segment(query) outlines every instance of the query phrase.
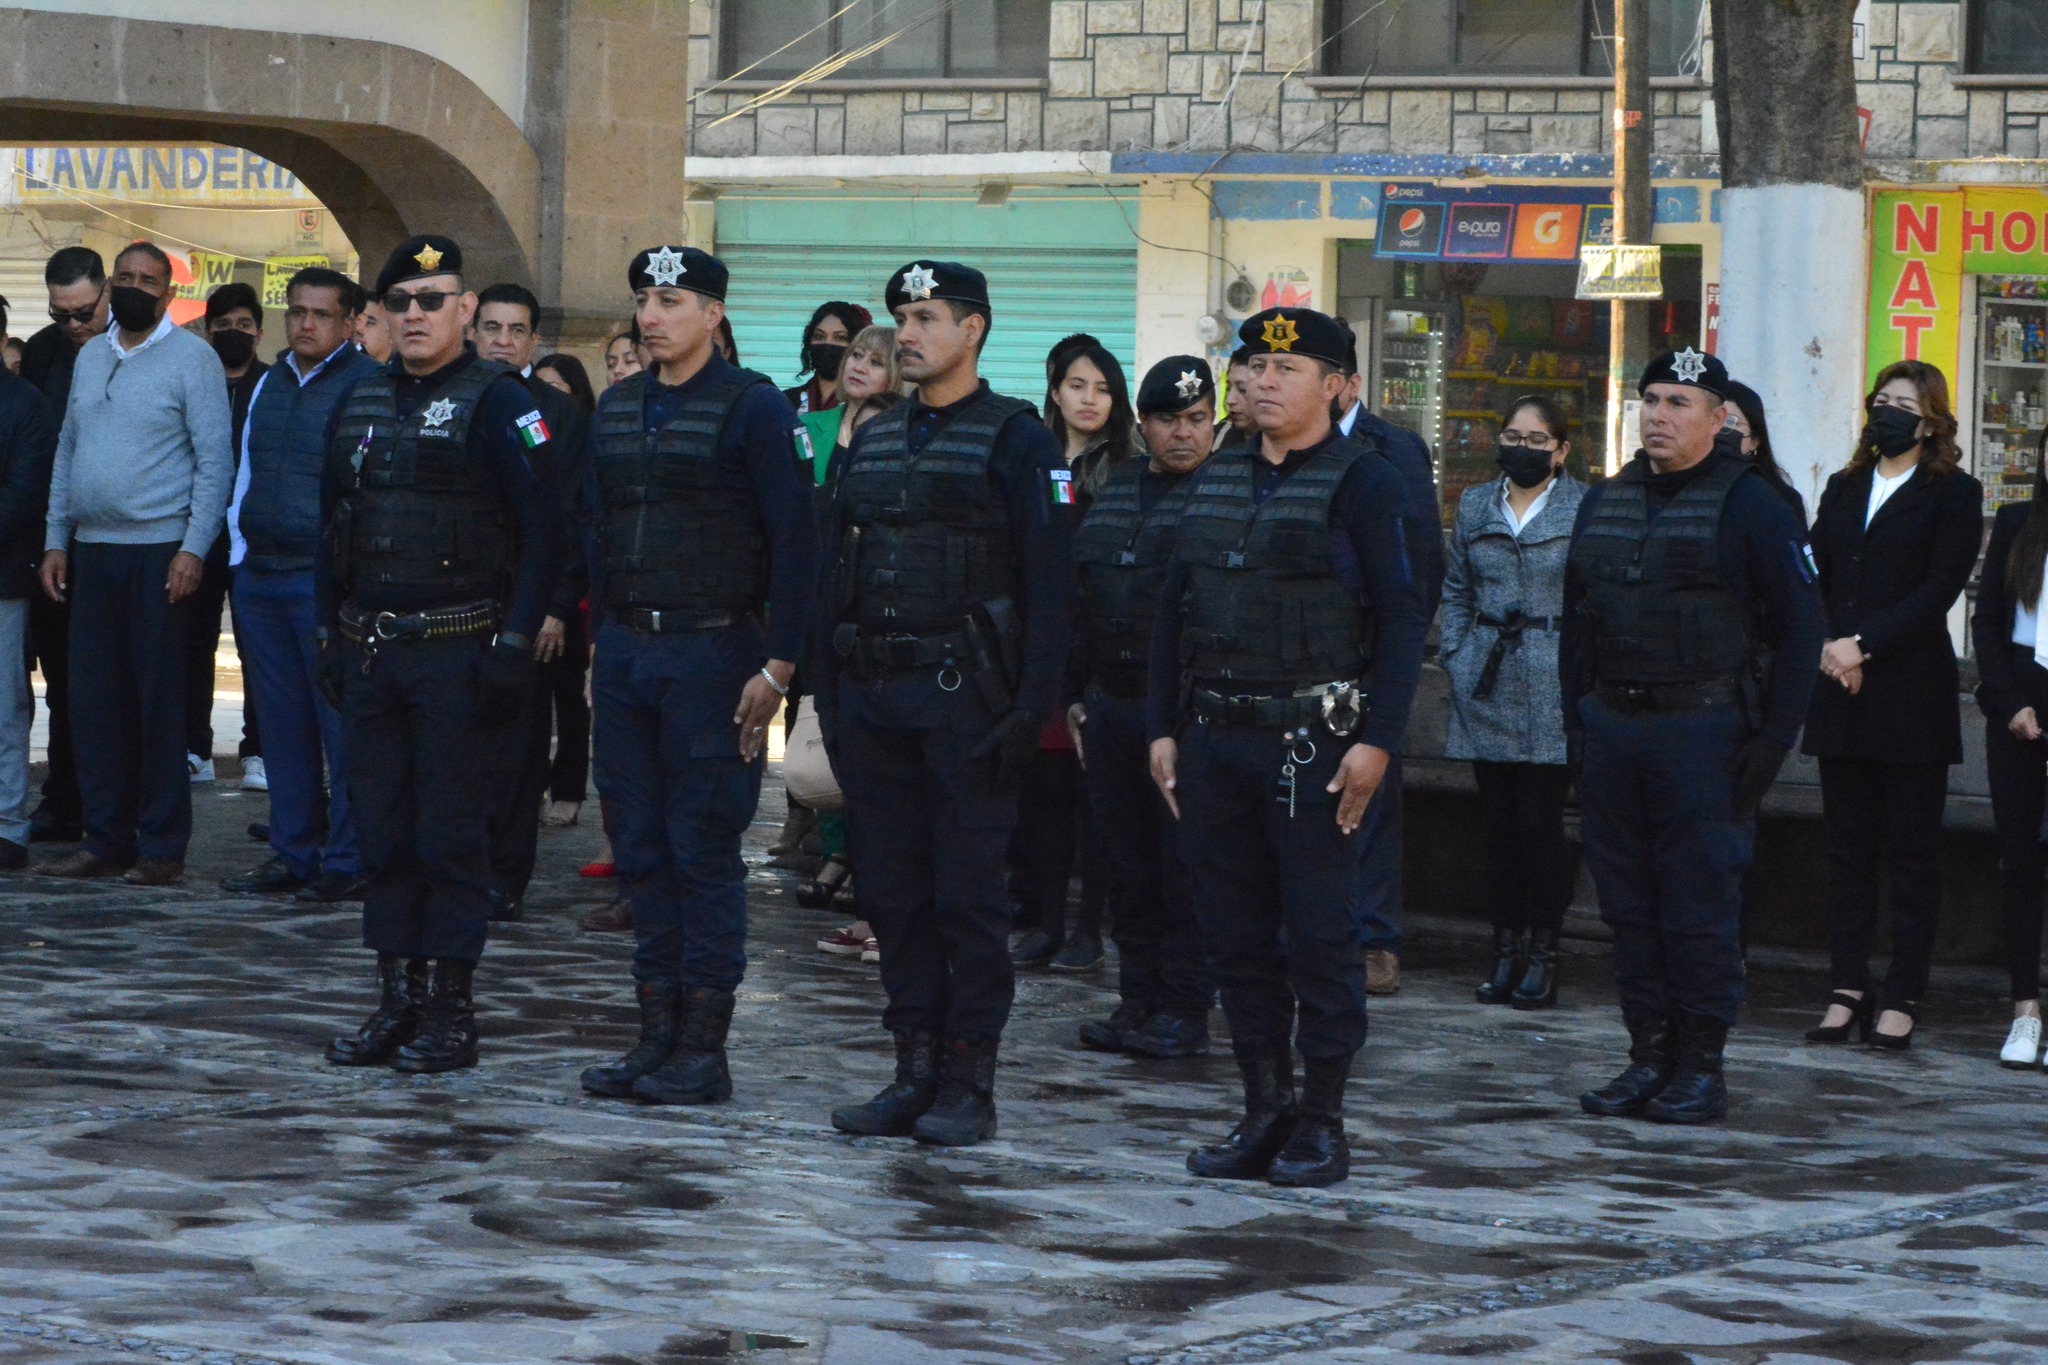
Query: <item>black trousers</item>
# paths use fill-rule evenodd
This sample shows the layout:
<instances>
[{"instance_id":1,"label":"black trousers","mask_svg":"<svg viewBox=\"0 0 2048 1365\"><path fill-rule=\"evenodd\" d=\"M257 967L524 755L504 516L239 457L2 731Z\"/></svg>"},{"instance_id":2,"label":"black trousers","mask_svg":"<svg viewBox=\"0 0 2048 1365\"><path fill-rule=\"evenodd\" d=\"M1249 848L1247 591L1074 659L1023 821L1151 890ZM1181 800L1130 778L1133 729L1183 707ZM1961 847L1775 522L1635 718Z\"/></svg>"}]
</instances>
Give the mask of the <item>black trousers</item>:
<instances>
[{"instance_id":1,"label":"black trousers","mask_svg":"<svg viewBox=\"0 0 2048 1365\"><path fill-rule=\"evenodd\" d=\"M1563 812L1570 781L1570 769L1563 765L1510 762L1473 762L1479 794L1483 836L1488 855L1487 881L1491 919L1497 928L1553 934L1560 928L1577 879L1577 851L1563 833Z\"/></svg>"},{"instance_id":2,"label":"black trousers","mask_svg":"<svg viewBox=\"0 0 2048 1365\"><path fill-rule=\"evenodd\" d=\"M54 816L67 821L79 819L82 810L71 733L69 697L69 636L71 604L52 600L38 588L29 596L29 667L41 669L45 682L45 702L48 714L48 773L42 788L44 804Z\"/></svg>"},{"instance_id":3,"label":"black trousers","mask_svg":"<svg viewBox=\"0 0 2048 1365\"><path fill-rule=\"evenodd\" d=\"M582 803L586 798L590 767L592 730L592 713L584 695L586 671L589 665L589 649L582 613L572 611L565 620L565 648L560 656L540 667L551 699L555 748L547 776L548 797L555 802Z\"/></svg>"},{"instance_id":4,"label":"black trousers","mask_svg":"<svg viewBox=\"0 0 2048 1365\"><path fill-rule=\"evenodd\" d=\"M188 601L189 650L186 657L185 716L186 751L205 760L214 757L214 736L212 722L216 677L216 656L233 575L227 561L226 537L204 561L200 586ZM242 759L261 755L261 748L255 708L245 696L243 710L243 730L238 752ZM243 683L245 694L250 685L245 671Z\"/></svg>"},{"instance_id":5,"label":"black trousers","mask_svg":"<svg viewBox=\"0 0 2048 1365\"><path fill-rule=\"evenodd\" d=\"M487 930L490 863L486 829L490 791L487 755L510 744L502 730L484 725L478 714L478 668L489 634L442 640L393 642L380 647L366 671L353 657L344 675L343 744L350 799L355 813L365 879L364 943L375 952L474 963L481 957Z\"/></svg>"},{"instance_id":6,"label":"black trousers","mask_svg":"<svg viewBox=\"0 0 2048 1365\"><path fill-rule=\"evenodd\" d=\"M1819 761L1829 862L1828 908L1832 959L1831 984L1837 990L1868 990L1872 986L1869 965L1877 930L1880 861L1889 875L1892 930L1891 962L1883 990L1886 1000L1918 1002L1926 990L1938 922L1941 895L1938 856L1948 765L1938 762L1893 763L1863 759L1822 757Z\"/></svg>"},{"instance_id":7,"label":"black trousers","mask_svg":"<svg viewBox=\"0 0 2048 1365\"><path fill-rule=\"evenodd\" d=\"M491 888L514 900L523 897L535 870L541 797L548 780L552 701L551 685L538 666L520 711L508 729L500 733L489 757L492 803L489 821Z\"/></svg>"},{"instance_id":8,"label":"black trousers","mask_svg":"<svg viewBox=\"0 0 2048 1365\"><path fill-rule=\"evenodd\" d=\"M2044 812L2048 812L2048 740L2021 741L2004 725L1991 720L1986 727L1987 766L2000 867L2005 954L2013 1000L2038 1000L2041 988L2039 968L2043 944L2043 877L2048 865L2048 850L2042 842ZM2035 663L2030 652L2014 651L2014 663L2037 717L2048 717L2048 672Z\"/></svg>"},{"instance_id":9,"label":"black trousers","mask_svg":"<svg viewBox=\"0 0 2048 1365\"><path fill-rule=\"evenodd\" d=\"M1009 854L1011 896L1018 908L1013 927L1022 930L1043 929L1056 948L1065 942L1071 882L1079 861L1083 896L1073 932L1100 937L1107 894L1107 852L1091 808L1090 792L1076 754L1070 750L1041 749L1034 756L1020 791L1018 821Z\"/></svg>"}]
</instances>

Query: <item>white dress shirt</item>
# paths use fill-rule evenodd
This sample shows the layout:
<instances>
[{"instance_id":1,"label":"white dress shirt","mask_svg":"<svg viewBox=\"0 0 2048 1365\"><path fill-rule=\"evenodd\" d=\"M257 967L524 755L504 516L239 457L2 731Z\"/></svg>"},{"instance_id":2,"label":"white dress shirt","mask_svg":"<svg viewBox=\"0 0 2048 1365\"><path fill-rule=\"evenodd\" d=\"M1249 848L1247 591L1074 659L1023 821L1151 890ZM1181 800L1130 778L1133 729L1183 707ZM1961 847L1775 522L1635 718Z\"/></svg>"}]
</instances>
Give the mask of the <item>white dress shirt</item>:
<instances>
[{"instance_id":1,"label":"white dress shirt","mask_svg":"<svg viewBox=\"0 0 2048 1365\"><path fill-rule=\"evenodd\" d=\"M1501 509L1514 534L1518 537L1543 509L1556 485L1554 477L1542 489L1531 502L1525 515L1517 516L1508 496L1513 486L1511 480L1503 479L1501 487Z\"/></svg>"},{"instance_id":2,"label":"white dress shirt","mask_svg":"<svg viewBox=\"0 0 2048 1365\"><path fill-rule=\"evenodd\" d=\"M1866 511L1866 530L1878 511L1902 485L1916 473L1919 467L1917 462L1904 472L1888 479L1873 464L1872 471L1873 479L1871 492Z\"/></svg>"}]
</instances>

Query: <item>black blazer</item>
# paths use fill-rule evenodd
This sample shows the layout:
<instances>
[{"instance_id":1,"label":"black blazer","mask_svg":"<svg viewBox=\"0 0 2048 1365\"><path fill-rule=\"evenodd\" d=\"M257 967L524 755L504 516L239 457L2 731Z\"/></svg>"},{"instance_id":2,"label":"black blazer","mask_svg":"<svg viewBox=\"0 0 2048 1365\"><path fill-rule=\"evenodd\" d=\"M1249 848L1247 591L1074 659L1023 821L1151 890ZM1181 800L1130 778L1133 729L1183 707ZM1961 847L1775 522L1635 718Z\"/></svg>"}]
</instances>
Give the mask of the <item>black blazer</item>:
<instances>
[{"instance_id":1,"label":"black blazer","mask_svg":"<svg viewBox=\"0 0 2048 1365\"><path fill-rule=\"evenodd\" d=\"M2033 505L2031 501L2003 506L1996 512L1990 542L1984 559L1972 621L1973 637L1980 680L1976 698L1987 720L2003 729L2022 708L2037 705L2010 652L2016 603L2008 590L2006 573L2009 556Z\"/></svg>"},{"instance_id":2,"label":"black blazer","mask_svg":"<svg viewBox=\"0 0 2048 1365\"><path fill-rule=\"evenodd\" d=\"M1982 490L1978 480L1958 470L1936 478L1919 469L1882 506L1865 530L1864 520L1873 482L1872 469L1838 472L1826 485L1812 531L1812 550L1828 618L1828 639L1860 634L1866 657L1862 690L1855 697L1824 675L1815 685L1801 749L1809 755L1900 762L1962 762L1958 665L1946 623L1947 611L1966 586L1982 539Z\"/></svg>"}]
</instances>

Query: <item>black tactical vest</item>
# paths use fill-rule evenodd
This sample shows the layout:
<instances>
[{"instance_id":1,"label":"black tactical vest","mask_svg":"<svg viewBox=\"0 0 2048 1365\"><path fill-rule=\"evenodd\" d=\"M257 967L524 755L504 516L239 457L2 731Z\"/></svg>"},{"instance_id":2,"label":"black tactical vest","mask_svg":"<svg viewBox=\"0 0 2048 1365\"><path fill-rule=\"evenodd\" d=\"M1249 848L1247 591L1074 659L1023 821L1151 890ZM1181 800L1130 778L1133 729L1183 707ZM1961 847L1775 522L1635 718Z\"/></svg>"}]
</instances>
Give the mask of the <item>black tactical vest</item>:
<instances>
[{"instance_id":1,"label":"black tactical vest","mask_svg":"<svg viewBox=\"0 0 2048 1365\"><path fill-rule=\"evenodd\" d=\"M1089 680L1113 696L1128 698L1144 694L1150 638L1191 476L1169 476L1149 511L1140 505L1147 463L1141 453L1108 476L1072 540L1079 589L1080 637Z\"/></svg>"},{"instance_id":2,"label":"black tactical vest","mask_svg":"<svg viewBox=\"0 0 2048 1365\"><path fill-rule=\"evenodd\" d=\"M924 634L955 629L976 605L1017 595L1017 559L1008 513L987 468L1000 430L1011 420L1036 410L1027 402L986 392L942 425L920 452L912 453L907 435L915 403L900 403L870 422L840 479L839 496L844 521L840 544L840 619L879 633Z\"/></svg>"},{"instance_id":3,"label":"black tactical vest","mask_svg":"<svg viewBox=\"0 0 2048 1365\"><path fill-rule=\"evenodd\" d=\"M1650 512L1644 460L1639 459L1601 487L1593 514L1570 548L1570 564L1586 589L1579 610L1587 624L1597 680L1646 684L1721 681L1736 678L1758 652L1753 614L1723 580L1718 567L1718 532L1726 501L1740 480L1756 472L1745 459L1717 456L1709 466L1687 484L1653 517Z\"/></svg>"},{"instance_id":4,"label":"black tactical vest","mask_svg":"<svg viewBox=\"0 0 2048 1365\"><path fill-rule=\"evenodd\" d=\"M354 486L347 499L343 525L335 527L344 563L343 577L351 591L377 584L381 595L445 605L505 595L516 556L516 532L502 498L486 468L468 453L468 435L480 400L497 377L513 373L505 365L478 359L448 378L414 414L402 422L398 416L397 377L383 368L364 377L350 393L335 433L336 448L346 452L355 469Z\"/></svg>"},{"instance_id":5,"label":"black tactical vest","mask_svg":"<svg viewBox=\"0 0 2048 1365\"><path fill-rule=\"evenodd\" d=\"M664 427L647 432L644 414L646 375L631 375L608 394L598 417L594 461L602 497L601 551L605 568L605 602L614 609L644 608L706 617L757 614L767 594L769 554L765 529L743 464L718 458L723 432L742 397L753 385L773 383L765 375L732 369L696 388Z\"/></svg>"},{"instance_id":6,"label":"black tactical vest","mask_svg":"<svg viewBox=\"0 0 2048 1365\"><path fill-rule=\"evenodd\" d=\"M1372 621L1359 595L1336 578L1331 521L1334 492L1353 465L1369 452L1342 438L1286 476L1263 504L1254 503L1254 448L1214 457L1192 481L1180 519L1176 558L1189 573L1181 632L1183 668L1197 681L1245 683L1266 691L1360 678L1371 660Z\"/></svg>"}]
</instances>

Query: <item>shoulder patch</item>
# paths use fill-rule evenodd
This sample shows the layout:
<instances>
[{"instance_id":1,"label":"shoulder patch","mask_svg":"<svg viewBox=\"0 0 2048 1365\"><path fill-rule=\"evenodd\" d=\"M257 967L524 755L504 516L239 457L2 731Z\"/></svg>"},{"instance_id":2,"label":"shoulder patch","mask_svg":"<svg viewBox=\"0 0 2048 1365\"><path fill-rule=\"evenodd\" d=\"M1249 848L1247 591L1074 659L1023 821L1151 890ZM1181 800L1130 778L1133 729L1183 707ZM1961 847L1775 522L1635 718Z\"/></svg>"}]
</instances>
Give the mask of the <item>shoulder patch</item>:
<instances>
[{"instance_id":1,"label":"shoulder patch","mask_svg":"<svg viewBox=\"0 0 2048 1365\"><path fill-rule=\"evenodd\" d=\"M1817 563L1810 543L1801 543L1798 548L1797 561L1802 577L1809 583L1817 583L1818 575Z\"/></svg>"},{"instance_id":2,"label":"shoulder patch","mask_svg":"<svg viewBox=\"0 0 2048 1365\"><path fill-rule=\"evenodd\" d=\"M1056 469L1049 472L1053 499L1056 504L1071 505L1076 502L1072 471L1068 469Z\"/></svg>"},{"instance_id":3,"label":"shoulder patch","mask_svg":"<svg viewBox=\"0 0 2048 1365\"><path fill-rule=\"evenodd\" d=\"M517 419L517 428L523 444L528 449L536 448L548 442L551 438L551 434L541 413L536 409Z\"/></svg>"},{"instance_id":4,"label":"shoulder patch","mask_svg":"<svg viewBox=\"0 0 2048 1365\"><path fill-rule=\"evenodd\" d=\"M799 425L792 431L798 459L806 465L815 465L816 460L814 448L809 430L806 426Z\"/></svg>"}]
</instances>

